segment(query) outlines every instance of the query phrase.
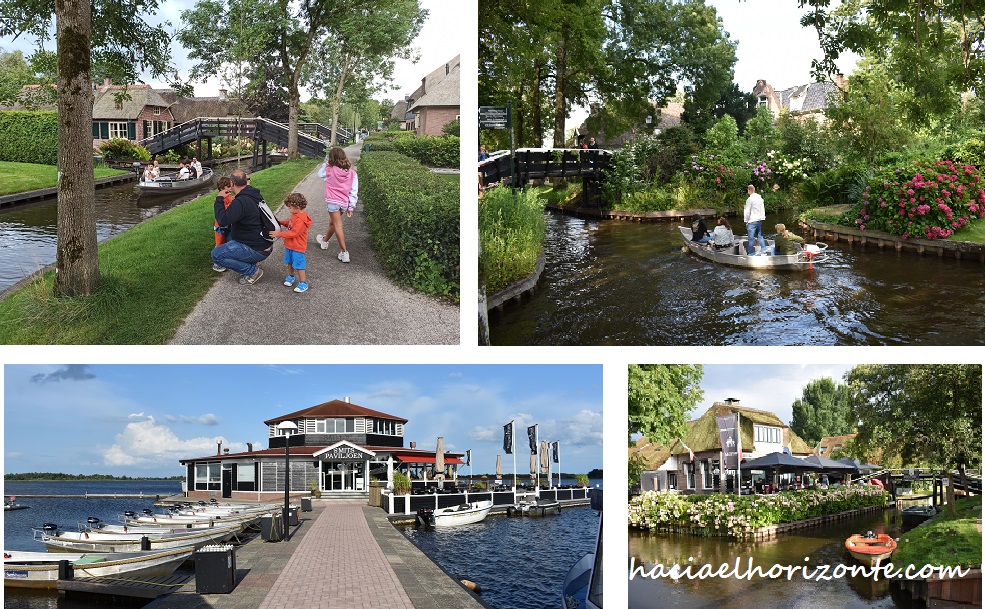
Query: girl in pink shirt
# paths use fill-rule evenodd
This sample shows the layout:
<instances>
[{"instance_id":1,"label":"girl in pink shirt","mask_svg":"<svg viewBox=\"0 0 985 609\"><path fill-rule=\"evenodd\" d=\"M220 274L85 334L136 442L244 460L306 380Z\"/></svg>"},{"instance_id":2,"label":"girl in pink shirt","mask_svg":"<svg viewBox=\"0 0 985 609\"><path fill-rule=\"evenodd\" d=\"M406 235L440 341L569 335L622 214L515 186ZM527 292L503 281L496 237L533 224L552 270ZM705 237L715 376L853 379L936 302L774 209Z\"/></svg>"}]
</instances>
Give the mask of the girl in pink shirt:
<instances>
[{"instance_id":1,"label":"girl in pink shirt","mask_svg":"<svg viewBox=\"0 0 985 609\"><path fill-rule=\"evenodd\" d=\"M344 238L341 212L346 211L346 217L351 218L358 196L358 179L356 173L342 148L334 147L330 151L326 162L320 167L318 175L325 180L325 198L330 218L330 223L324 235L320 234L316 236L316 240L324 251L329 248L329 239L336 234L341 250L338 256L339 260L346 263L350 261Z\"/></svg>"}]
</instances>

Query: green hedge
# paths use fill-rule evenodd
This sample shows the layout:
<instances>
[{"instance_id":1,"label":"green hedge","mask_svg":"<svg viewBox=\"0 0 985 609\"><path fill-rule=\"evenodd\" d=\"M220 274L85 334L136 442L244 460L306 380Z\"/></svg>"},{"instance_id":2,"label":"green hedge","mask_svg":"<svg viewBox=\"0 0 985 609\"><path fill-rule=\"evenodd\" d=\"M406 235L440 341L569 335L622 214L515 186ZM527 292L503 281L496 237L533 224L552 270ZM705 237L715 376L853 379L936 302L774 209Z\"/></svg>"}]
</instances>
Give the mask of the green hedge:
<instances>
[{"instance_id":1,"label":"green hedge","mask_svg":"<svg viewBox=\"0 0 985 609\"><path fill-rule=\"evenodd\" d=\"M10 111L0 111L0 161L18 162L51 165L57 165L57 113L53 111Z\"/></svg>"},{"instance_id":2,"label":"green hedge","mask_svg":"<svg viewBox=\"0 0 985 609\"><path fill-rule=\"evenodd\" d=\"M460 164L460 138L456 136L422 136L414 138L398 138L393 141L398 152L415 159L425 165L436 167L445 167L458 168Z\"/></svg>"},{"instance_id":3,"label":"green hedge","mask_svg":"<svg viewBox=\"0 0 985 609\"><path fill-rule=\"evenodd\" d=\"M447 296L458 301L460 276L459 269L460 248L459 189L455 183L443 180L412 159L398 153L373 150L362 154L358 167L360 182L360 197L365 203L371 233L385 269L396 280L427 293Z\"/></svg>"}]
</instances>

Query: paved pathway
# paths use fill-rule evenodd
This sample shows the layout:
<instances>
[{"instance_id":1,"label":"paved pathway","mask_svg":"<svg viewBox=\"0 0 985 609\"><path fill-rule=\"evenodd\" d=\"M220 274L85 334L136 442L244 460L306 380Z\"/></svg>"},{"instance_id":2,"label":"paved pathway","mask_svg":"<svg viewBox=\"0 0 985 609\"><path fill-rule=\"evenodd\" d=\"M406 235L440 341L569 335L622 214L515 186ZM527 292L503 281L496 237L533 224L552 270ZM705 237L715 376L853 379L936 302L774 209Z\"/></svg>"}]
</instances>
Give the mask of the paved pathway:
<instances>
[{"instance_id":1,"label":"paved pathway","mask_svg":"<svg viewBox=\"0 0 985 609\"><path fill-rule=\"evenodd\" d=\"M277 239L272 253L263 264L264 276L253 286L239 284L237 274L229 272L223 274L190 314L171 341L175 344L459 344L459 310L457 306L398 287L389 280L376 257L361 200L352 218L344 218L344 229L351 262L347 264L337 260L338 249L335 238L329 250L321 250L315 240L316 234L324 233L329 217L324 201L323 182L314 171L296 187L308 200L307 213L315 220L309 232L307 255L309 290L300 294L282 285L286 272L283 260L283 239ZM359 146L350 146L345 152L355 162L359 156ZM267 201L275 211L281 202ZM278 217L287 217L286 210L278 210Z\"/></svg>"}]
</instances>

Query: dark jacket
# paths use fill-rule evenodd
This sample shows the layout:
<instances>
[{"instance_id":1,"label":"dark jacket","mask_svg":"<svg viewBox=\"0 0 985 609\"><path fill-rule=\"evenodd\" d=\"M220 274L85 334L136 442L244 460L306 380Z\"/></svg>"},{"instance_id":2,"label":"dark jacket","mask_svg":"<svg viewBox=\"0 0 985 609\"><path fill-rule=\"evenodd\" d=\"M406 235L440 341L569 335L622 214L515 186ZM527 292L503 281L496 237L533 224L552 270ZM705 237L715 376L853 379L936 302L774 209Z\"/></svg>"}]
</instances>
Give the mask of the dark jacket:
<instances>
[{"instance_id":1,"label":"dark jacket","mask_svg":"<svg viewBox=\"0 0 985 609\"><path fill-rule=\"evenodd\" d=\"M242 243L258 251L262 251L271 247L271 242L263 238L270 235L264 230L264 225L258 203L262 198L261 194L255 187L247 186L238 193L227 209L218 198L214 205L215 218L220 226L230 226L229 239Z\"/></svg>"}]
</instances>

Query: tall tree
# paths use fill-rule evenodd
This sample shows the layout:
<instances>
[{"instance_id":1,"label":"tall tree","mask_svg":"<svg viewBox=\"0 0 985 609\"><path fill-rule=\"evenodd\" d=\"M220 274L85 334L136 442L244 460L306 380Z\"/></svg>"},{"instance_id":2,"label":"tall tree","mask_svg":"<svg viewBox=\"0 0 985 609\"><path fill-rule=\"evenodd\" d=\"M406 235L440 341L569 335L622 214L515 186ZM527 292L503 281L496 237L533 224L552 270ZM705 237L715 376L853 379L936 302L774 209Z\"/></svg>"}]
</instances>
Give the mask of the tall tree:
<instances>
[{"instance_id":1,"label":"tall tree","mask_svg":"<svg viewBox=\"0 0 985 609\"><path fill-rule=\"evenodd\" d=\"M849 434L855 432L857 422L854 417L848 386L833 381L829 376L811 381L803 388L802 397L794 401L792 406L793 418L789 427L811 446L815 446L823 437Z\"/></svg>"},{"instance_id":2,"label":"tall tree","mask_svg":"<svg viewBox=\"0 0 985 609\"><path fill-rule=\"evenodd\" d=\"M395 59L399 58L417 61L416 50L411 46L427 17L428 11L420 7L418 0L377 0L360 12L350 12L332 22L329 35L321 41L317 60L312 62L302 77L316 90L323 92L331 102L333 126L337 123L342 102L358 104L367 100L392 80ZM332 129L331 146L336 144L336 130Z\"/></svg>"},{"instance_id":3,"label":"tall tree","mask_svg":"<svg viewBox=\"0 0 985 609\"><path fill-rule=\"evenodd\" d=\"M941 468L948 479L948 510L954 514L953 480L952 469L981 465L982 445L982 365L858 365L846 375L859 425L855 442L864 452L879 448L886 454L900 457L904 464Z\"/></svg>"},{"instance_id":4,"label":"tall tree","mask_svg":"<svg viewBox=\"0 0 985 609\"><path fill-rule=\"evenodd\" d=\"M629 434L640 433L655 442L666 442L684 435L689 416L703 395L700 384L703 373L702 365L663 365L646 364L642 365L629 365L628 396Z\"/></svg>"},{"instance_id":5,"label":"tall tree","mask_svg":"<svg viewBox=\"0 0 985 609\"><path fill-rule=\"evenodd\" d=\"M31 36L42 44L50 38L51 21L54 17L57 54L58 144L57 158L59 173L57 215L58 238L55 283L55 294L62 296L88 296L96 290L100 280L95 219L92 144L91 130L93 101L92 72L94 64L110 68L126 83L136 83L141 73L148 69L154 78L170 77L170 36L165 28L171 24L149 25L144 19L155 14L160 0L130 0L124 4L114 0L97 0L74 2L61 0L0 0L0 36ZM175 81L173 85L183 92L188 89Z\"/></svg>"}]
</instances>

